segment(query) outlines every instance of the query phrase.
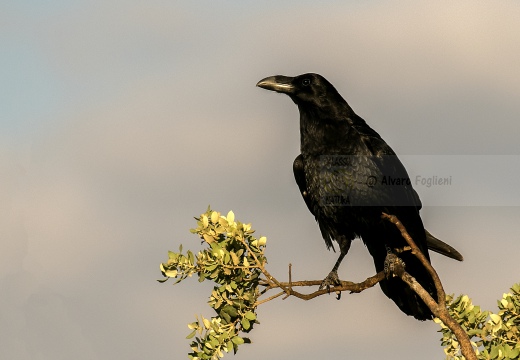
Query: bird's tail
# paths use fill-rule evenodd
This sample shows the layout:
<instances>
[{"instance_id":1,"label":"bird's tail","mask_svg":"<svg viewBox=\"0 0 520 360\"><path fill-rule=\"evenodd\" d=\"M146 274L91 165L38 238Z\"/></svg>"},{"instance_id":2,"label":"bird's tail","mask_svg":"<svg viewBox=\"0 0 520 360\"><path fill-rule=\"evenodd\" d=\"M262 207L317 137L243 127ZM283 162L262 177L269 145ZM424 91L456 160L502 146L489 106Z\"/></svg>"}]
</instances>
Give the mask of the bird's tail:
<instances>
[{"instance_id":1,"label":"bird's tail","mask_svg":"<svg viewBox=\"0 0 520 360\"><path fill-rule=\"evenodd\" d=\"M381 282L381 287L384 293L395 302L400 309L405 313L414 317L419 320L428 320L432 319L433 315L430 310L419 296L405 283L399 278L395 277ZM405 252L398 255L405 262L405 270L411 274L432 297L437 302L437 294L432 277L422 263L410 252ZM458 261L463 261L463 256L454 248L435 237L425 229L426 243L427 247L431 250ZM428 259L428 254L425 255Z\"/></svg>"},{"instance_id":2,"label":"bird's tail","mask_svg":"<svg viewBox=\"0 0 520 360\"><path fill-rule=\"evenodd\" d=\"M423 301L407 284L397 277L394 277L380 282L380 286L386 296L393 300L398 307L405 313L419 320L432 320L433 314ZM426 269L414 255L404 253L398 255L405 263L405 271L409 272L432 297L436 302L437 294L432 277Z\"/></svg>"},{"instance_id":3,"label":"bird's tail","mask_svg":"<svg viewBox=\"0 0 520 360\"><path fill-rule=\"evenodd\" d=\"M420 297L407 284L397 277L382 280L380 283L381 288L386 296L393 300L398 307L406 314L414 317L419 320L429 320L433 318L433 314ZM432 277L428 271L416 256L410 251L405 251L396 255L405 263L405 271L415 278L420 285L431 295L434 300L437 300L437 292ZM365 241L366 245L374 260L376 271L379 272L384 270L384 265L387 254L386 248L376 241ZM402 239L400 233L389 227L386 233L388 240L393 239L391 243L391 248L401 248L406 245ZM417 244L424 244L418 246L429 261L428 250L426 247L425 234L417 231L414 235L419 235L414 238Z\"/></svg>"}]
</instances>

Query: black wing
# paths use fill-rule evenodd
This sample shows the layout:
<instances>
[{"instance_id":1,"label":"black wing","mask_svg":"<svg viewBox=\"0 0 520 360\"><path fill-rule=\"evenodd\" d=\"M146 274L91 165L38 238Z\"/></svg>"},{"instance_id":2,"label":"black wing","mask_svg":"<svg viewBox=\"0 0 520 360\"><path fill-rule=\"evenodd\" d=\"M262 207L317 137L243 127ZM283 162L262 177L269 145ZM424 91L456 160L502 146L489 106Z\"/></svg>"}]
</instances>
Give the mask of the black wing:
<instances>
[{"instance_id":1,"label":"black wing","mask_svg":"<svg viewBox=\"0 0 520 360\"><path fill-rule=\"evenodd\" d=\"M293 163L293 171L296 182L298 186L303 199L312 215L314 215L315 219L318 223L322 236L325 241L327 248L335 251L333 243L334 236L330 232L323 224L324 223L319 222L314 211L314 205L312 202L310 194L308 192L303 157L300 153L295 159Z\"/></svg>"},{"instance_id":2,"label":"black wing","mask_svg":"<svg viewBox=\"0 0 520 360\"><path fill-rule=\"evenodd\" d=\"M305 176L305 172L303 158L300 153L295 159L293 163L293 170L295 179L298 186L301 194L310 212L314 215L313 208L310 202L310 199L307 192L307 188Z\"/></svg>"}]
</instances>

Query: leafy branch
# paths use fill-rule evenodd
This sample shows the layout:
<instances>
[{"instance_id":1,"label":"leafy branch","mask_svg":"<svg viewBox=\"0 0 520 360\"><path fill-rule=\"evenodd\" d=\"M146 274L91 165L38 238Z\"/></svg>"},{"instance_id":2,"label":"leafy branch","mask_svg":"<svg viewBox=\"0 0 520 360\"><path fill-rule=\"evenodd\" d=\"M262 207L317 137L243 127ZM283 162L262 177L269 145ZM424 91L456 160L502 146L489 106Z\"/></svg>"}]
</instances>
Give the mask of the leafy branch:
<instances>
[{"instance_id":1,"label":"leafy branch","mask_svg":"<svg viewBox=\"0 0 520 360\"><path fill-rule=\"evenodd\" d=\"M466 359L473 360L477 360L476 354L472 347L469 337L459 323L451 316L446 307L446 296L441 282L436 272L424 255L417 246L405 228L403 224L399 221L397 217L383 213L382 218L387 220L394 224L399 230L402 236L411 248L411 252L418 258L432 276L437 293L437 300L434 300L430 295L411 275L404 271L399 271L396 275L400 277L404 282L408 284L413 291L417 293L436 317L453 333L460 344L461 350Z\"/></svg>"},{"instance_id":2,"label":"leafy branch","mask_svg":"<svg viewBox=\"0 0 520 360\"><path fill-rule=\"evenodd\" d=\"M189 354L189 359L218 359L223 357L223 352L237 351L238 345L251 342L248 338L238 335L250 332L257 321L255 310L259 293L258 288L262 271L260 269L266 261L264 254L266 237L256 238L252 236L253 231L250 224L244 224L235 221L232 210L225 216L209 209L197 219L197 228L189 230L201 238L209 246L195 255L190 250L184 255L180 246L179 253L168 251L168 262L160 264L160 268L165 278L162 283L170 278L177 278L177 283L195 274L199 276L199 282L210 280L216 283L207 304L218 314L208 319L201 316L188 326L192 331L186 338L193 339L190 345L192 350Z\"/></svg>"},{"instance_id":3,"label":"leafy branch","mask_svg":"<svg viewBox=\"0 0 520 360\"><path fill-rule=\"evenodd\" d=\"M325 289L306 294L293 290L298 287L320 286L322 280L292 281L291 265L289 265L289 282L280 282L266 270L267 259L264 254L267 240L264 236L256 238L250 224L245 224L235 220L234 212L230 211L226 216L209 208L196 219L197 227L190 230L202 240L206 247L195 255L190 250L183 254L181 245L178 252L168 251L168 261L159 266L165 278L159 282L176 279L175 284L197 273L199 282L209 280L215 283L207 304L217 313L209 319L199 315L188 327L191 331L187 337L192 340L190 345L192 350L188 355L191 360L208 359L217 360L223 357L225 352L236 352L241 344L252 342L243 335L249 333L258 322L256 310L259 305L284 295L283 300L292 295L305 301L329 293ZM438 299L434 300L404 268L397 266L391 275L399 276L423 299L436 317L435 321L441 325L442 341L448 359L478 359L500 359L513 358L520 353L520 284L512 288L513 294L506 294L499 304L500 310L498 315L480 311L465 295L454 300L452 295L446 296L436 273L395 216L383 214L383 217L396 225L409 246L395 252L410 251L418 257L432 275L437 289ZM339 295L344 291L358 293L375 285L389 275L381 272L360 283L343 281L332 289ZM276 294L267 297L268 291L278 289ZM475 340L471 343L468 334Z\"/></svg>"},{"instance_id":4,"label":"leafy branch","mask_svg":"<svg viewBox=\"0 0 520 360\"><path fill-rule=\"evenodd\" d=\"M499 312L495 314L489 311L482 311L480 306L473 305L471 299L466 295L461 295L454 299L453 295L447 295L447 309L450 314L463 328L471 338L471 343L478 359L520 359L520 283L512 286L509 293L504 293L502 299L498 301ZM447 360L464 360L459 343L451 330L439 320L433 320L441 325L442 342Z\"/></svg>"}]
</instances>

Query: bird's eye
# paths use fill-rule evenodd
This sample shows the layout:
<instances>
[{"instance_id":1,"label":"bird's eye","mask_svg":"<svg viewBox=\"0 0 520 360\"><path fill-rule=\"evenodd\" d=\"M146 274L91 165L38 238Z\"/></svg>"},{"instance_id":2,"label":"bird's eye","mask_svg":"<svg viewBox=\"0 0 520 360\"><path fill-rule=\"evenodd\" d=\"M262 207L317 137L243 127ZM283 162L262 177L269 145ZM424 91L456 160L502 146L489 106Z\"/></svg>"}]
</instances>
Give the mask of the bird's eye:
<instances>
[{"instance_id":1,"label":"bird's eye","mask_svg":"<svg viewBox=\"0 0 520 360\"><path fill-rule=\"evenodd\" d=\"M311 83L310 79L306 79L308 78L302 80L302 85L305 86L309 86Z\"/></svg>"}]
</instances>

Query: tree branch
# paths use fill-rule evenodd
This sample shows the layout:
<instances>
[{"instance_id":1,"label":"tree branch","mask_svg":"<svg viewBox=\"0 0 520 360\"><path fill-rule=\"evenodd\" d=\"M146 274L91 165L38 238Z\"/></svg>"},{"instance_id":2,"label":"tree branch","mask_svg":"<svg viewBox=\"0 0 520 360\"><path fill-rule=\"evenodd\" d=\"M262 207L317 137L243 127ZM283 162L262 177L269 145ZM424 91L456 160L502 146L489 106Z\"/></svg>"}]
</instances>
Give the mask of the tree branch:
<instances>
[{"instance_id":1,"label":"tree branch","mask_svg":"<svg viewBox=\"0 0 520 360\"><path fill-rule=\"evenodd\" d=\"M462 354L467 360L477 360L477 358L467 334L457 321L450 316L445 304L445 292L439 277L435 270L415 243L404 226L396 216L383 213L382 218L389 221L395 225L408 245L400 249L394 249L398 253L405 251L410 251L416 256L431 275L437 292L437 301L435 301L425 289L418 283L416 279L406 272L402 266L397 266L393 273L402 279L424 302L436 317L440 319L454 334L459 342ZM320 286L323 280L300 281L292 282L291 263L289 266L289 282L280 282L269 273L265 268L265 264L260 262L252 252L259 268L266 278L259 284L265 287L261 295L272 289L280 288L282 291L265 299L256 302L255 306L259 305L279 297L285 294L283 299L292 296L305 300L309 300L322 295L330 293L327 289L318 290L309 294L305 294L295 291L292 287ZM339 285L332 288L334 292L339 293L345 291L352 293L359 293L375 285L386 278L384 271L382 271L360 283L355 283L348 281L341 281ZM247 244L245 244L249 251Z\"/></svg>"},{"instance_id":2,"label":"tree branch","mask_svg":"<svg viewBox=\"0 0 520 360\"><path fill-rule=\"evenodd\" d=\"M402 236L411 248L412 252L421 262L432 276L437 293L437 301L440 306L445 307L445 293L442 284L438 275L435 270L431 265L422 252L417 246L411 237L402 223L398 219L396 216L383 213L382 218L387 220L394 224L398 229L401 233Z\"/></svg>"},{"instance_id":3,"label":"tree branch","mask_svg":"<svg viewBox=\"0 0 520 360\"><path fill-rule=\"evenodd\" d=\"M477 358L467 334L457 321L451 317L446 307L445 300L445 293L438 275L424 255L407 232L404 226L396 216L383 213L382 218L387 220L394 224L400 231L402 236L411 248L413 253L421 262L432 276L437 292L438 301L436 302L430 295L411 275L404 271L396 273L403 281L409 285L411 289L419 295L435 316L439 318L454 334L459 342L462 354L467 360L477 360Z\"/></svg>"},{"instance_id":4,"label":"tree branch","mask_svg":"<svg viewBox=\"0 0 520 360\"><path fill-rule=\"evenodd\" d=\"M318 286L322 284L322 280L313 280L309 281L273 282L269 282L262 285L266 286L264 292L272 289L279 288L283 289L284 291L269 298L257 302L257 305L271 300L283 294L284 293L290 296L294 296L304 300L309 300L325 294L330 294L327 289L318 290L312 293L304 294L293 290L293 287ZM372 287L385 278L384 272L381 272L368 278L364 281L359 283L355 283L348 281L341 281L341 285L335 286L331 289L335 292L349 291L351 293L358 293L371 287Z\"/></svg>"}]
</instances>

